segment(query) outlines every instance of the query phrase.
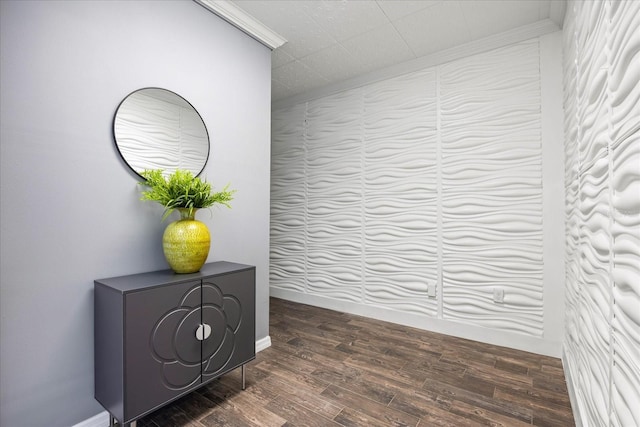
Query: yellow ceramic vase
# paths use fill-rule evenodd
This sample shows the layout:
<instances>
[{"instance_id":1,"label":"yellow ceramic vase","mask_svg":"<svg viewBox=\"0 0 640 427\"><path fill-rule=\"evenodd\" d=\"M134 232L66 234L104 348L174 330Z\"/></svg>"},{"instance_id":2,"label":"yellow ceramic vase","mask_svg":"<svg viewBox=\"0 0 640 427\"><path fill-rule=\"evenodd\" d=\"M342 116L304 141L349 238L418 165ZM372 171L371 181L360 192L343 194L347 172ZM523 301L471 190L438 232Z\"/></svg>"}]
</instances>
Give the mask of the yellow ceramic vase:
<instances>
[{"instance_id":1,"label":"yellow ceramic vase","mask_svg":"<svg viewBox=\"0 0 640 427\"><path fill-rule=\"evenodd\" d=\"M177 273L191 273L199 271L202 266L206 261L210 248L210 234L207 226L203 223L195 219L195 215L196 209L191 210L184 208L179 208L181 218L167 226L163 235L163 248L166 259L172 269Z\"/></svg>"}]
</instances>

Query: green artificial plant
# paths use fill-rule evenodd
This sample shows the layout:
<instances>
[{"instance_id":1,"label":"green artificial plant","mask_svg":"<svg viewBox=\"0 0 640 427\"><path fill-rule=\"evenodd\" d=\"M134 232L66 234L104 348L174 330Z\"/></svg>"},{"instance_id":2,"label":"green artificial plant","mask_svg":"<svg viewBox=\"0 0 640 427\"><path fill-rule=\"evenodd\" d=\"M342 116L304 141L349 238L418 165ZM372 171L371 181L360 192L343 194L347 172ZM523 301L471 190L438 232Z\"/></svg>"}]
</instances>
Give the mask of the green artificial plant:
<instances>
[{"instance_id":1,"label":"green artificial plant","mask_svg":"<svg viewBox=\"0 0 640 427\"><path fill-rule=\"evenodd\" d=\"M154 170L145 170L140 175L146 180L138 184L149 188L142 192L141 200L154 201L164 206L165 210L162 218L163 222L175 209L182 208L189 209L190 216L195 209L207 208L219 203L231 209L230 203L236 190L229 190L229 183L219 192L213 192L211 184L194 176L192 172L179 169L165 177L162 169Z\"/></svg>"}]
</instances>

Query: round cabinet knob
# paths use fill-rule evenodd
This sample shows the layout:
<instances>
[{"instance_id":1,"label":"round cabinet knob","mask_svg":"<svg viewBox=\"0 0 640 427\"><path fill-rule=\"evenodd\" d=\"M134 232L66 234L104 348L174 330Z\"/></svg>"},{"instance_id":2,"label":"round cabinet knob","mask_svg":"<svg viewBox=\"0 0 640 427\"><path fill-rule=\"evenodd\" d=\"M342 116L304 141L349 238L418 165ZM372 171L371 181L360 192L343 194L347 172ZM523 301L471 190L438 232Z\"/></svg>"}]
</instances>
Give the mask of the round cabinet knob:
<instances>
[{"instance_id":1,"label":"round cabinet knob","mask_svg":"<svg viewBox=\"0 0 640 427\"><path fill-rule=\"evenodd\" d=\"M206 339L210 337L212 330L211 326L208 324L203 324L204 328L204 339Z\"/></svg>"},{"instance_id":2,"label":"round cabinet knob","mask_svg":"<svg viewBox=\"0 0 640 427\"><path fill-rule=\"evenodd\" d=\"M207 324L200 324L197 329L195 334L197 339L197 340L202 341L208 338L211 334L211 326Z\"/></svg>"}]
</instances>

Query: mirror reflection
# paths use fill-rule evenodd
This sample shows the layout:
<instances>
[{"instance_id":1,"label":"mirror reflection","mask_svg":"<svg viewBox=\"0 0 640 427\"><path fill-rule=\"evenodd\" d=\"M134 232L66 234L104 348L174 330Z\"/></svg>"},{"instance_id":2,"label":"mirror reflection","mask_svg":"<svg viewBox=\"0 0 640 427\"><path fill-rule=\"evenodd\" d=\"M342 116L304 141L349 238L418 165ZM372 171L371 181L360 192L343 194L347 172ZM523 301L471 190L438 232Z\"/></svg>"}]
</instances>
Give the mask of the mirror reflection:
<instances>
[{"instance_id":1,"label":"mirror reflection","mask_svg":"<svg viewBox=\"0 0 640 427\"><path fill-rule=\"evenodd\" d=\"M120 104L115 115L113 128L116 145L125 162L139 175L142 171L150 169L163 169L167 175L178 169L188 170L197 176L202 172L207 161L209 153L209 139L207 130L201 117L192 105L179 95L169 90L158 88L144 88L131 93Z\"/></svg>"}]
</instances>

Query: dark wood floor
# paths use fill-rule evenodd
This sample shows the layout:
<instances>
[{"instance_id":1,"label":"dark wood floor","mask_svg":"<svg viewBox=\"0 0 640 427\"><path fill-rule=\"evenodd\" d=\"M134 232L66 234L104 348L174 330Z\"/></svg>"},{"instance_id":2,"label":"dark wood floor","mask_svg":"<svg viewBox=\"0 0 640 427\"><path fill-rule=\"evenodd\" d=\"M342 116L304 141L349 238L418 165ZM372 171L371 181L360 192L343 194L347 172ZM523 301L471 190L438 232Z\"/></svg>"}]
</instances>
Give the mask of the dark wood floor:
<instances>
[{"instance_id":1,"label":"dark wood floor","mask_svg":"<svg viewBox=\"0 0 640 427\"><path fill-rule=\"evenodd\" d=\"M247 389L241 392L239 369L207 386L140 420L138 426L166 427L173 426L447 426L574 426L561 361L557 359L447 336L277 299L271 299L270 320L271 347L259 353L247 368Z\"/></svg>"}]
</instances>

